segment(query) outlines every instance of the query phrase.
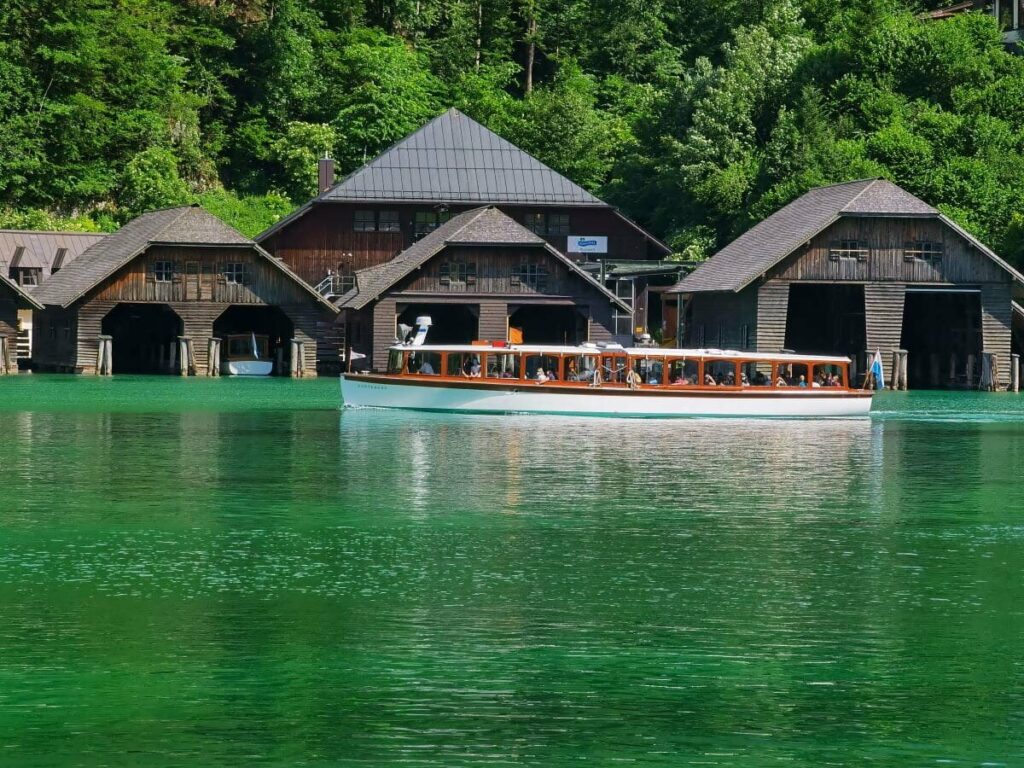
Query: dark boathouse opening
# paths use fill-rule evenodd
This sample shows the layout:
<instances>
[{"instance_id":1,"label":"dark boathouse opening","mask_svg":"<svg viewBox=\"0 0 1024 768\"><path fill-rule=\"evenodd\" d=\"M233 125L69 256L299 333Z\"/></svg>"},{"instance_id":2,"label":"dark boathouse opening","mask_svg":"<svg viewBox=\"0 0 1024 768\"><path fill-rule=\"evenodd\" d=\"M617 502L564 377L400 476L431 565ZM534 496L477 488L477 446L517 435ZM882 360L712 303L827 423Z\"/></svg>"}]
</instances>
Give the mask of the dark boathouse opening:
<instances>
[{"instance_id":1,"label":"dark boathouse opening","mask_svg":"<svg viewBox=\"0 0 1024 768\"><path fill-rule=\"evenodd\" d=\"M216 319L213 325L214 335L223 339L233 335L247 335L251 334L267 336L269 341L269 354L271 359L277 361L279 349L283 354L281 370L274 370L275 374L286 375L290 342L294 335L294 324L283 310L275 306L231 306ZM222 347L222 354L227 351L227 347Z\"/></svg>"},{"instance_id":2,"label":"dark boathouse opening","mask_svg":"<svg viewBox=\"0 0 1024 768\"><path fill-rule=\"evenodd\" d=\"M177 350L178 336L182 334L182 320L168 305L122 303L115 306L102 320L101 332L112 337L113 372L141 374L167 373L171 369L171 349Z\"/></svg>"},{"instance_id":3,"label":"dark boathouse opening","mask_svg":"<svg viewBox=\"0 0 1024 768\"><path fill-rule=\"evenodd\" d=\"M848 355L855 359L864 352L866 341L864 290L862 285L792 284L789 290L785 347L798 353L836 355Z\"/></svg>"},{"instance_id":4,"label":"dark boathouse opening","mask_svg":"<svg viewBox=\"0 0 1024 768\"><path fill-rule=\"evenodd\" d=\"M398 305L399 314L397 322L415 330L417 317L430 316L432 324L427 335L427 344L468 344L478 338L478 305L452 304L439 303L433 304L419 304ZM401 332L396 329L396 336L401 338Z\"/></svg>"},{"instance_id":5,"label":"dark boathouse opening","mask_svg":"<svg viewBox=\"0 0 1024 768\"><path fill-rule=\"evenodd\" d=\"M978 385L981 373L982 332L981 325L981 299L979 291L933 290L908 290L905 297L901 343L901 347L908 351L908 384L911 389L934 388L960 388Z\"/></svg>"},{"instance_id":6,"label":"dark boathouse opening","mask_svg":"<svg viewBox=\"0 0 1024 768\"><path fill-rule=\"evenodd\" d=\"M573 306L526 305L517 308L512 311L509 318L509 327L522 330L523 343L540 344L573 345L587 340L587 319Z\"/></svg>"}]
</instances>

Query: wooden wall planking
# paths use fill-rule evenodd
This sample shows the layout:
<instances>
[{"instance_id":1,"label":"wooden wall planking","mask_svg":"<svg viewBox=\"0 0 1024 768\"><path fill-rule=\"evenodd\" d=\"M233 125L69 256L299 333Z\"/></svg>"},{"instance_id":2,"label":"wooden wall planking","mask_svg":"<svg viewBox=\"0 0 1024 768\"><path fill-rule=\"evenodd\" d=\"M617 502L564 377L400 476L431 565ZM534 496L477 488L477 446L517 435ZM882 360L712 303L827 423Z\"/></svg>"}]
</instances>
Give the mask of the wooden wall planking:
<instances>
[{"instance_id":1,"label":"wooden wall planking","mask_svg":"<svg viewBox=\"0 0 1024 768\"><path fill-rule=\"evenodd\" d=\"M880 284L865 284L864 289L865 321L865 335L867 350L872 352L878 350L885 354L900 348L906 286L900 283L884 283ZM887 364L890 357L885 357Z\"/></svg>"},{"instance_id":2,"label":"wooden wall planking","mask_svg":"<svg viewBox=\"0 0 1024 768\"><path fill-rule=\"evenodd\" d=\"M777 352L785 347L789 297L789 283L775 280L762 284L759 289L755 287L749 287L743 292L756 291L756 350L763 352Z\"/></svg>"},{"instance_id":3,"label":"wooden wall planking","mask_svg":"<svg viewBox=\"0 0 1024 768\"><path fill-rule=\"evenodd\" d=\"M414 224L417 211L436 212L436 203L394 204L369 201L363 203L317 203L304 215L260 244L280 258L309 283L315 285L326 276L328 270L344 273L387 262L415 241ZM623 259L661 258L660 251L652 252L647 239L642 233L619 217L612 208L588 206L557 208L543 206L499 205L501 210L520 223L525 222L527 214L533 212L564 213L569 215L569 234L608 237L609 247L608 258ZM399 212L401 232L355 232L354 227L355 210L395 210ZM567 252L568 235L541 235L559 251ZM470 205L450 205L449 210L452 215L478 206Z\"/></svg>"},{"instance_id":4,"label":"wooden wall planking","mask_svg":"<svg viewBox=\"0 0 1024 768\"><path fill-rule=\"evenodd\" d=\"M810 241L806 248L791 256L772 274L773 278L785 280L924 283L941 283L952 284L1006 281L1008 277L1005 271L956 232L937 219L880 217L844 217ZM905 242L919 240L942 243L944 247L942 256L937 262L903 258ZM867 244L870 250L866 260L860 261L854 258L831 259L829 250L840 240L858 240Z\"/></svg>"},{"instance_id":5,"label":"wooden wall planking","mask_svg":"<svg viewBox=\"0 0 1024 768\"><path fill-rule=\"evenodd\" d=\"M997 382L1004 387L1010 382L1012 332L1012 307L1011 286L1007 283L1001 284L982 284L981 289L981 310L983 350L997 354L998 368Z\"/></svg>"},{"instance_id":6,"label":"wooden wall planking","mask_svg":"<svg viewBox=\"0 0 1024 768\"><path fill-rule=\"evenodd\" d=\"M483 340L507 340L509 311L507 302L500 300L481 301L478 325L478 337Z\"/></svg>"}]
</instances>

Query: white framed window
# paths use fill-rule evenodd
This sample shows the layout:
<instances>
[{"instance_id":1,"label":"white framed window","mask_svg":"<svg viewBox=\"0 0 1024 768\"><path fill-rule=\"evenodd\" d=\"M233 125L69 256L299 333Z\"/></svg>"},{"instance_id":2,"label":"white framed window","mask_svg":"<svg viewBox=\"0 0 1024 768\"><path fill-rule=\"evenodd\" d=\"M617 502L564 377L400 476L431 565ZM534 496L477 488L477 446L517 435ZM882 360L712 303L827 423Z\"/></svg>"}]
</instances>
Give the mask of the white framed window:
<instances>
[{"instance_id":1,"label":"white framed window","mask_svg":"<svg viewBox=\"0 0 1024 768\"><path fill-rule=\"evenodd\" d=\"M226 284L245 284L247 281L247 265L244 263L226 263L223 272Z\"/></svg>"},{"instance_id":2,"label":"white framed window","mask_svg":"<svg viewBox=\"0 0 1024 768\"><path fill-rule=\"evenodd\" d=\"M153 274L155 282L171 282L174 275L174 266L172 262L168 261L156 261L153 265Z\"/></svg>"}]
</instances>

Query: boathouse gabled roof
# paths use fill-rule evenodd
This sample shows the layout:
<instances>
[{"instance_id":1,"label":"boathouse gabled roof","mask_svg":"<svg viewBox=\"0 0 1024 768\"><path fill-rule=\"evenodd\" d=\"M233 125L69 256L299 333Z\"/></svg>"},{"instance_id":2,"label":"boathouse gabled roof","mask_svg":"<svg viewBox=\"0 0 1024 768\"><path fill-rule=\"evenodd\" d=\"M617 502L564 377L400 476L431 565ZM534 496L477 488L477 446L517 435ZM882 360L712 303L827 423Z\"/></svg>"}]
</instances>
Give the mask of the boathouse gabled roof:
<instances>
[{"instance_id":1,"label":"boathouse gabled roof","mask_svg":"<svg viewBox=\"0 0 1024 768\"><path fill-rule=\"evenodd\" d=\"M431 232L386 263L356 272L356 286L338 299L337 303L340 308L361 309L379 297L398 282L449 246L504 246L541 248L627 313L630 308L573 261L554 248L539 236L494 207L483 207L461 213Z\"/></svg>"},{"instance_id":2,"label":"boathouse gabled roof","mask_svg":"<svg viewBox=\"0 0 1024 768\"><path fill-rule=\"evenodd\" d=\"M673 287L673 292L683 293L716 291L738 292L843 216L938 217L938 211L896 185L884 179L865 179L812 189L757 224L716 253Z\"/></svg>"},{"instance_id":3,"label":"boathouse gabled roof","mask_svg":"<svg viewBox=\"0 0 1024 768\"><path fill-rule=\"evenodd\" d=\"M28 305L29 308L38 309L43 309L43 305L22 287L2 273L0 273L0 285L6 286L10 291L14 293L16 297Z\"/></svg>"},{"instance_id":4,"label":"boathouse gabled roof","mask_svg":"<svg viewBox=\"0 0 1024 768\"><path fill-rule=\"evenodd\" d=\"M150 211L139 216L88 248L76 259L46 280L32 294L40 304L68 307L153 245L174 245L190 247L214 247L235 246L252 248L277 269L286 274L325 306L337 311L336 307L317 292L284 264L239 232L197 205Z\"/></svg>"}]
</instances>

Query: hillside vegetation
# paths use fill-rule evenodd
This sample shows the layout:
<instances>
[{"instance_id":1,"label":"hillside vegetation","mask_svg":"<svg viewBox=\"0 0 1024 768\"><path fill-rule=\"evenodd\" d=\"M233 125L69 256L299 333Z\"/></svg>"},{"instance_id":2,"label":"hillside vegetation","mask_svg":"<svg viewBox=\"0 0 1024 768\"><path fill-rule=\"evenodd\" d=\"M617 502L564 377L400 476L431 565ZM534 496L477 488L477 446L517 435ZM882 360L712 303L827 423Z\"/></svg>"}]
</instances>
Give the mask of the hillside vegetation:
<instances>
[{"instance_id":1,"label":"hillside vegetation","mask_svg":"<svg viewBox=\"0 0 1024 768\"><path fill-rule=\"evenodd\" d=\"M2 4L0 18L0 226L108 229L149 208L196 200L251 236L314 193L316 157L329 150L346 173L450 106L454 105L636 218L686 256L699 259L813 185L883 175L939 207L1016 263L1024 262L1024 59L1005 51L995 20L977 12L942 21L922 21L916 14L935 5L891 0L720 0L396 0L37 0Z\"/></svg>"}]
</instances>

